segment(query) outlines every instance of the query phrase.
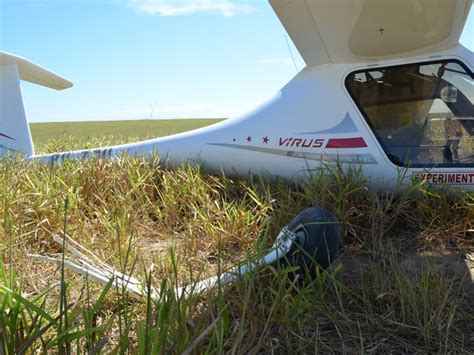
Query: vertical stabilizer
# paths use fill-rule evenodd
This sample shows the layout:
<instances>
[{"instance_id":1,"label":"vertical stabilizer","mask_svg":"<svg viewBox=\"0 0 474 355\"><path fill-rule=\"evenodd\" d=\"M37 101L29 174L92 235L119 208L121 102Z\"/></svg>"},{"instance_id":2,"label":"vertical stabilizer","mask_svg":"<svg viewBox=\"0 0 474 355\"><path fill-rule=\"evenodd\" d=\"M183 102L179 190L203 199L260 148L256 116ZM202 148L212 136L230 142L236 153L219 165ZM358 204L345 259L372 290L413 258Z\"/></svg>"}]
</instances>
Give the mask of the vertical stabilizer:
<instances>
[{"instance_id":1,"label":"vertical stabilizer","mask_svg":"<svg viewBox=\"0 0 474 355\"><path fill-rule=\"evenodd\" d=\"M34 150L29 127L26 116L20 85L20 80L17 65L12 64L8 65L0 65L0 157L14 153L19 153L23 155L30 156L34 154Z\"/></svg>"},{"instance_id":2,"label":"vertical stabilizer","mask_svg":"<svg viewBox=\"0 0 474 355\"><path fill-rule=\"evenodd\" d=\"M44 86L60 90L71 87L72 83L49 71L23 58L6 53L0 51L0 158L12 154L20 154L26 156L30 156L34 155L34 149L21 91L20 80L24 80Z\"/></svg>"}]
</instances>

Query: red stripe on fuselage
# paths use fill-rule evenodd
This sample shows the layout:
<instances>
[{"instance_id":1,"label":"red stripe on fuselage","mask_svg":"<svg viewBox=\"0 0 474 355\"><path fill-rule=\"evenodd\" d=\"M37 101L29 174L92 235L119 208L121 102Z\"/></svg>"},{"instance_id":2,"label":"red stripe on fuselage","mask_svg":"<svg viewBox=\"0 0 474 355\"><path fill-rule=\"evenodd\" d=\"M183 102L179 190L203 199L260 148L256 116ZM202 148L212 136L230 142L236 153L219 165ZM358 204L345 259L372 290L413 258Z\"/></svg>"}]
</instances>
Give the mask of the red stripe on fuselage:
<instances>
[{"instance_id":1,"label":"red stripe on fuselage","mask_svg":"<svg viewBox=\"0 0 474 355\"><path fill-rule=\"evenodd\" d=\"M367 145L365 141L362 137L357 137L355 138L345 138L329 139L328 144L327 142L326 148L363 148L367 147Z\"/></svg>"},{"instance_id":2,"label":"red stripe on fuselage","mask_svg":"<svg viewBox=\"0 0 474 355\"><path fill-rule=\"evenodd\" d=\"M14 138L9 136L5 134L0 132L0 136L3 137L4 137L11 140L16 140Z\"/></svg>"}]
</instances>

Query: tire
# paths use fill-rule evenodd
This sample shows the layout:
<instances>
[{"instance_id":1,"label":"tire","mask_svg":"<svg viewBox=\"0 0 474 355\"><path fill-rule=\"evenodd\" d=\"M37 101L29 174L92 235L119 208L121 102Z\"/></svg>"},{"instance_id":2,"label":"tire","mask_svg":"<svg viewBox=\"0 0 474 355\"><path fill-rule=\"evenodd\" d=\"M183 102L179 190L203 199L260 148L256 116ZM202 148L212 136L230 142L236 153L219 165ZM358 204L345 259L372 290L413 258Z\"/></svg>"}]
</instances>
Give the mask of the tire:
<instances>
[{"instance_id":1,"label":"tire","mask_svg":"<svg viewBox=\"0 0 474 355\"><path fill-rule=\"evenodd\" d=\"M328 267L336 257L341 241L341 228L339 223L335 217L326 209L313 207L305 210L298 214L290 223L287 227L298 235L293 244L291 249L283 260L289 267L298 267L293 273L292 277L303 276L310 276L313 280L316 276L316 271L317 267L324 269Z\"/></svg>"}]
</instances>

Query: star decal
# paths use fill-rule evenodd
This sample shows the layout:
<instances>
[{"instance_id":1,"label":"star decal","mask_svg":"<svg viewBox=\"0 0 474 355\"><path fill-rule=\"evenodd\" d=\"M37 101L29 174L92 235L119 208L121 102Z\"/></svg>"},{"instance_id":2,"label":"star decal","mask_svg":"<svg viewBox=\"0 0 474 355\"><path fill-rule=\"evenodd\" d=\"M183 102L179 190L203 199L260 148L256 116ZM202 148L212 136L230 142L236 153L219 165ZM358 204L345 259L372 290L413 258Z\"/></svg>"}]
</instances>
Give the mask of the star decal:
<instances>
[{"instance_id":1,"label":"star decal","mask_svg":"<svg viewBox=\"0 0 474 355\"><path fill-rule=\"evenodd\" d=\"M263 142L264 144L268 144L269 140L268 136L264 136L266 137L263 137Z\"/></svg>"},{"instance_id":2,"label":"star decal","mask_svg":"<svg viewBox=\"0 0 474 355\"><path fill-rule=\"evenodd\" d=\"M252 141L252 137L251 136L247 136L246 140L248 141L246 142L251 142Z\"/></svg>"}]
</instances>

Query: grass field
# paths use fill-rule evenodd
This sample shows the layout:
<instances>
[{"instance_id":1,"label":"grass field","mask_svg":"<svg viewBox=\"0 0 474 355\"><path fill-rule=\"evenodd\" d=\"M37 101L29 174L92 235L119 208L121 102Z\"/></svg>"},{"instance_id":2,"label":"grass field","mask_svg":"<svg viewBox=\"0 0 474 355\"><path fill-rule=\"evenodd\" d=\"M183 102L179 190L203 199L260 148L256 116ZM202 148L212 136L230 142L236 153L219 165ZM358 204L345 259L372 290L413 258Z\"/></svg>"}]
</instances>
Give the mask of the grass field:
<instances>
[{"instance_id":1,"label":"grass field","mask_svg":"<svg viewBox=\"0 0 474 355\"><path fill-rule=\"evenodd\" d=\"M78 141L84 143L92 141L112 140L115 142L126 142L141 139L146 139L168 135L198 128L215 123L222 119L181 119L177 120L169 119L167 120L144 120L122 121L69 122L51 123L31 123L30 126L34 143L40 148L44 147L48 143L63 141Z\"/></svg>"},{"instance_id":2,"label":"grass field","mask_svg":"<svg viewBox=\"0 0 474 355\"><path fill-rule=\"evenodd\" d=\"M314 172L313 176L298 184L254 178L243 180L208 174L202 168L186 166L174 171L163 170L156 159L123 159L116 161L105 160L71 161L55 167L9 161L0 165L0 307L0 353L36 352L85 353L286 353L470 353L474 347L474 291L464 257L473 253L474 195L431 190L420 183L403 192L375 191L366 188L364 178L357 173L343 173L336 167ZM208 292L177 299L175 295L176 285L193 284L198 280L263 253L273 242L279 230L303 209L316 205L329 209L341 223L343 243L338 258L327 271L317 271L315 279L290 277L295 270L274 265L261 268L240 280ZM65 232L113 267L141 279L146 292L152 284L157 290L156 297L135 298L120 289L116 291L55 265L32 259L30 253L62 257L62 248L51 237ZM99 132L90 139L72 132L76 137L64 143L48 142L44 135L37 150L122 142L108 127L106 139Z\"/></svg>"}]
</instances>

